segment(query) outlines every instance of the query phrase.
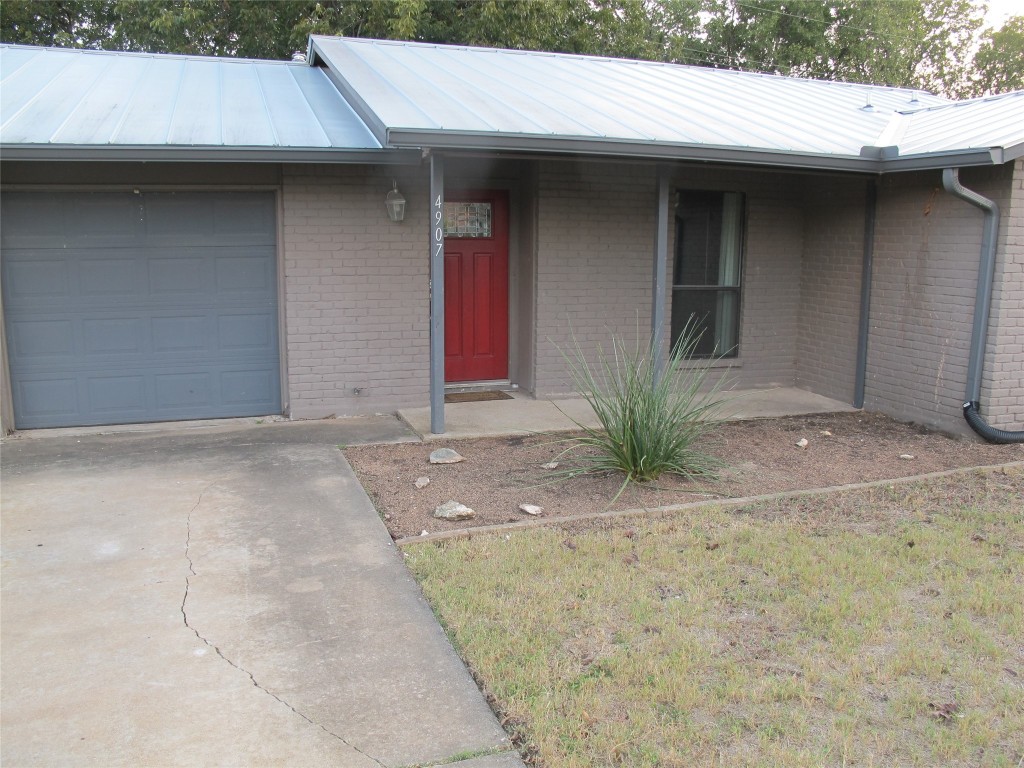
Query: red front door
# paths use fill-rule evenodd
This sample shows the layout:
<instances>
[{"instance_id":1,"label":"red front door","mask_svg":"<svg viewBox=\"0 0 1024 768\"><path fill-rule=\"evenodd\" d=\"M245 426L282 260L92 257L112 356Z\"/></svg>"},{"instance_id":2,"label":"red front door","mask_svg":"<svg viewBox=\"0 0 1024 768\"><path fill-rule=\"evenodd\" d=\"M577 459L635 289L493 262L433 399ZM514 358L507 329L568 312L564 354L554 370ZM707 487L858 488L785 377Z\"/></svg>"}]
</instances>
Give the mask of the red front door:
<instances>
[{"instance_id":1,"label":"red front door","mask_svg":"<svg viewBox=\"0 0 1024 768\"><path fill-rule=\"evenodd\" d=\"M508 379L508 194L500 191L483 192L454 192L447 196L445 207L446 230L445 241L445 377L446 383Z\"/></svg>"}]
</instances>

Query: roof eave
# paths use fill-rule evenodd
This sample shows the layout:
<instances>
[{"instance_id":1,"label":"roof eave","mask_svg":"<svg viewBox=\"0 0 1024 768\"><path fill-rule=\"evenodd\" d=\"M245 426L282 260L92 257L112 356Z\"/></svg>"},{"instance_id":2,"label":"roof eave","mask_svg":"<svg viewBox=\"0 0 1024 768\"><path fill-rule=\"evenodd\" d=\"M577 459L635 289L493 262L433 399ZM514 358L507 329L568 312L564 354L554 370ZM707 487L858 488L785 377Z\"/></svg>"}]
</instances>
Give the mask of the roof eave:
<instances>
[{"instance_id":1,"label":"roof eave","mask_svg":"<svg viewBox=\"0 0 1024 768\"><path fill-rule=\"evenodd\" d=\"M26 144L0 144L0 157L5 160L40 161L104 161L127 162L237 162L350 164L415 165L421 161L421 154L418 150L360 148L354 149L320 148L252 148L150 146Z\"/></svg>"},{"instance_id":2,"label":"roof eave","mask_svg":"<svg viewBox=\"0 0 1024 768\"><path fill-rule=\"evenodd\" d=\"M935 170L953 167L983 166L1000 165L1008 161L1003 148L980 148L916 154L887 158L879 161L879 173L922 170Z\"/></svg>"},{"instance_id":3,"label":"roof eave","mask_svg":"<svg viewBox=\"0 0 1024 768\"><path fill-rule=\"evenodd\" d=\"M877 171L877 160L855 156L810 154L753 148L618 140L484 133L454 133L448 132L389 129L386 144L393 147L426 147L438 149L448 149L584 155L663 160L682 160L765 166L833 170L871 173Z\"/></svg>"},{"instance_id":4,"label":"roof eave","mask_svg":"<svg viewBox=\"0 0 1024 768\"><path fill-rule=\"evenodd\" d=\"M973 166L1000 165L1024 154L1024 145L1015 146L1010 150L1002 148L979 148L901 156L895 152L863 153L859 155L817 154L755 148L600 139L488 133L459 133L429 130L390 129L386 138L388 146L485 151L498 151L582 155L664 160L680 160L805 169L842 171L878 174L894 172Z\"/></svg>"}]
</instances>

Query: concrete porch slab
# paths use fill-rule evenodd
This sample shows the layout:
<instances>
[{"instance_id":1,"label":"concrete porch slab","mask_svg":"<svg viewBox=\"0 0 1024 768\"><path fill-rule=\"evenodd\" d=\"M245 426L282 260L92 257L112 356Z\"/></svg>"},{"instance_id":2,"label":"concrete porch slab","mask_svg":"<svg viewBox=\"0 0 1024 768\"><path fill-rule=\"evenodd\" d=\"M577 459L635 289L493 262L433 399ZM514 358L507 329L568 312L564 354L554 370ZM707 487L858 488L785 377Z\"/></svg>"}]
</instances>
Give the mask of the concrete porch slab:
<instances>
[{"instance_id":1,"label":"concrete porch slab","mask_svg":"<svg viewBox=\"0 0 1024 768\"><path fill-rule=\"evenodd\" d=\"M430 408L426 407L401 409L398 413L424 440L458 439L508 435L566 431L578 429L578 425L597 427L598 421L587 401L578 398L557 400L533 399L524 394L518 394L511 400L449 404L445 406L447 432L440 436L430 433ZM797 388L780 387L770 389L732 390L724 394L727 404L723 407L722 417L731 420L803 415L819 413L851 412L857 410L848 404Z\"/></svg>"}]
</instances>

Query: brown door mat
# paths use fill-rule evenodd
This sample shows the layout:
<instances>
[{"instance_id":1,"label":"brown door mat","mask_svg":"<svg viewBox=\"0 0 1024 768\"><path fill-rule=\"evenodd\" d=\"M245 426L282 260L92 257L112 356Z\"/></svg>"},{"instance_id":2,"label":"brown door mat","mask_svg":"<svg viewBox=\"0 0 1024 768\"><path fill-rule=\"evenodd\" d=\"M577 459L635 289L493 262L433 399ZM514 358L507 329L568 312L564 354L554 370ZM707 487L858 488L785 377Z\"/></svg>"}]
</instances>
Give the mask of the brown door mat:
<instances>
[{"instance_id":1,"label":"brown door mat","mask_svg":"<svg viewBox=\"0 0 1024 768\"><path fill-rule=\"evenodd\" d=\"M476 392L472 392L450 393L445 395L444 402L449 404L454 403L477 402L503 400L512 399L511 395L501 391L480 391Z\"/></svg>"}]
</instances>

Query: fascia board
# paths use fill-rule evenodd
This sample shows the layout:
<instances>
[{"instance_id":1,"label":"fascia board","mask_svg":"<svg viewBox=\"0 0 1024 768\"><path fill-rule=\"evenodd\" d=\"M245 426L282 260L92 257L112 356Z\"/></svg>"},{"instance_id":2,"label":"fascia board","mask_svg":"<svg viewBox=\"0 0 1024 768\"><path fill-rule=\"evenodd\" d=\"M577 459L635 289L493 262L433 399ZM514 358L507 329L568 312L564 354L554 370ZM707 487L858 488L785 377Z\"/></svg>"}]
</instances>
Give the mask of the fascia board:
<instances>
[{"instance_id":1,"label":"fascia board","mask_svg":"<svg viewBox=\"0 0 1024 768\"><path fill-rule=\"evenodd\" d=\"M213 162L261 162L351 164L418 165L421 161L421 153L417 150L371 150L307 149L212 148L208 149L188 147L44 145L4 144L0 146L0 158L7 160L56 161Z\"/></svg>"},{"instance_id":2,"label":"fascia board","mask_svg":"<svg viewBox=\"0 0 1024 768\"><path fill-rule=\"evenodd\" d=\"M601 156L666 160L692 160L768 166L867 172L877 172L877 159L839 155L814 155L755 149L701 145L682 145L659 142L641 142L507 134L467 133L389 129L386 146L394 147L421 147L439 149L483 150Z\"/></svg>"}]
</instances>

